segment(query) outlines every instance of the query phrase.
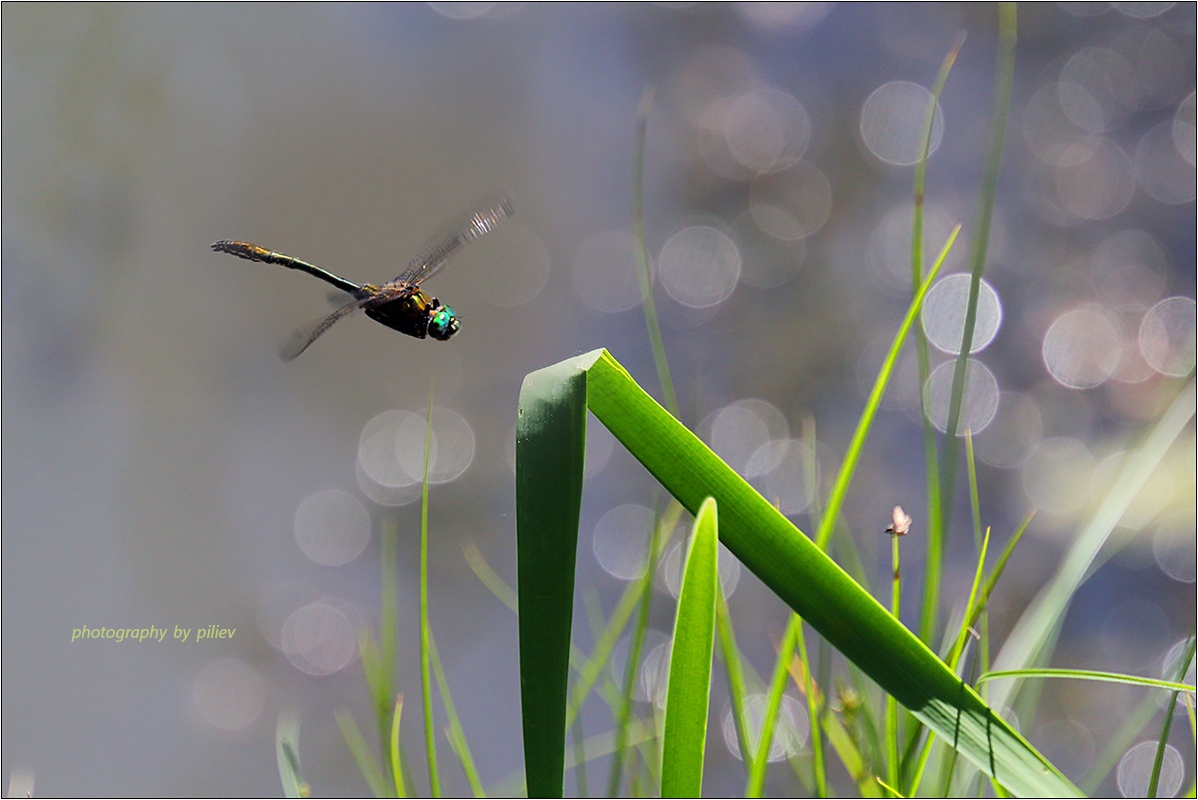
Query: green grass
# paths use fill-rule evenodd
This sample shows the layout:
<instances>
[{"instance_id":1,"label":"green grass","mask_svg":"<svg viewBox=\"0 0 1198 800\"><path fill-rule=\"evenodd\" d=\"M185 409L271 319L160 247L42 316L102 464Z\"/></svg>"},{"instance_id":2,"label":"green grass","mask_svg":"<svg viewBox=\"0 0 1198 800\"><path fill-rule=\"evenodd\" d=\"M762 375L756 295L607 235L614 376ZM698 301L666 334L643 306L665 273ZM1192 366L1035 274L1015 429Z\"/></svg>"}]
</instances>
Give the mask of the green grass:
<instances>
[{"instance_id":1,"label":"green grass","mask_svg":"<svg viewBox=\"0 0 1198 800\"><path fill-rule=\"evenodd\" d=\"M561 795L571 615L561 611L572 606L574 557L581 492L581 457L585 434L585 411L589 408L683 506L695 513L706 496L714 497L720 508L720 540L759 578L845 656L926 725L954 743L961 754L1017 794L1044 795L1077 794L1077 790L917 638L697 438L650 398L606 351L597 351L529 375L523 388L517 438L517 539L520 579L520 639L527 785L531 796ZM560 664L560 674L545 680L529 680L529 673L541 677L549 664ZM562 468L577 452L576 475ZM567 538L547 546L545 539L556 536Z\"/></svg>"},{"instance_id":2,"label":"green grass","mask_svg":"<svg viewBox=\"0 0 1198 800\"><path fill-rule=\"evenodd\" d=\"M716 597L719 590L718 573L718 527L716 502L709 497L701 506L696 516L691 540L685 562L673 636L662 742L662 765L661 796L666 797L695 797L701 794L708 721L708 704L715 633Z\"/></svg>"},{"instance_id":3,"label":"green grass","mask_svg":"<svg viewBox=\"0 0 1198 800\"><path fill-rule=\"evenodd\" d=\"M969 261L971 281L961 352L956 361L946 435L939 435L923 414L927 538L916 634L901 624L899 602L913 565L900 562L902 538L894 536L890 608L877 602L844 524L844 507L900 351L913 338L922 383L929 373L928 345L917 322L922 302L961 229L954 229L930 268L924 264L923 206L934 109L965 39L954 42L934 82L913 189L912 296L825 497L813 489L813 537L799 530L679 421L678 406L652 296L642 186L652 90L646 90L636 116L633 218L647 331L663 402L653 400L607 350L597 350L528 374L521 391L517 420L516 478L518 587L509 587L471 546L464 555L481 582L518 615L524 765L488 786L476 768L437 653L428 598L428 441L421 513L421 706L429 795L443 792L436 743L441 730L474 794L563 796L571 769L578 794L587 794L596 759L606 759L606 794L694 796L703 789L714 661L721 661L743 765L746 797L765 794L774 726L787 693L802 695L811 728L810 746L788 760L802 789L822 798L845 789L862 796L980 795L986 786L998 796L1075 796L1096 790L1122 753L1157 716L1155 697L1127 718L1078 789L1003 717L1027 685L1038 691L1046 679L1100 680L1140 686L1147 693L1185 693L1193 733L1193 687L1182 682L1194 644L1174 681L1077 669L1046 670L1065 613L1084 580L1108 553L1111 532L1147 480L1194 418L1194 375L1176 383L1175 399L1144 433L1052 576L1002 643L990 641L989 603L1035 511L1028 513L995 560L981 500L970 434L959 430L965 373L1004 144L1014 65L1015 9L1001 4L995 92ZM609 616L583 591L593 646L587 653L574 644L575 575L588 410L642 463L668 495L647 538L645 575L628 585ZM379 632L358 632L363 671L378 734L377 748L369 743L348 711L336 715L348 746L371 790L380 796L422 794L405 758L400 727L403 702L396 694L398 605L396 528L388 518L382 532L382 602ZM633 697L653 600L657 565L683 512L695 515L675 618L665 711L639 706ZM768 684L740 652L735 622L718 579L716 538L791 609ZM941 631L941 574L962 446L976 562L967 602L955 627ZM299 720L281 716L276 736L279 774L288 797L308 794L299 766ZM611 721L597 732L589 710L584 731L582 709L593 693L607 706ZM631 643L624 674L613 679L609 665L616 642L626 635ZM766 692L764 720L753 721L744 710L747 696ZM1173 702L1159 731L1155 783L1175 709ZM814 454L817 444L813 420L806 420L802 436ZM431 697L436 682L446 720L439 726ZM806 484L816 487L814 462Z\"/></svg>"}]
</instances>

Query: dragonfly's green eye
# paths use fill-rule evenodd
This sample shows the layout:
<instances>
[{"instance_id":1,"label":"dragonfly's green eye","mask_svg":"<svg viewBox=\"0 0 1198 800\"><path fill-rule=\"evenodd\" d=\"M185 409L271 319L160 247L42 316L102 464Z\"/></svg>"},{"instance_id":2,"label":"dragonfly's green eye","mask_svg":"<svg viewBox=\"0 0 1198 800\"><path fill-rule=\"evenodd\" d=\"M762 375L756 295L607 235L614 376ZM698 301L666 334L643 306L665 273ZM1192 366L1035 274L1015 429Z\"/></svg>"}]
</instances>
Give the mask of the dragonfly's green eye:
<instances>
[{"instance_id":1,"label":"dragonfly's green eye","mask_svg":"<svg viewBox=\"0 0 1198 800\"><path fill-rule=\"evenodd\" d=\"M451 307L443 305L434 312L429 322L428 333L432 338L440 340L447 340L460 329L460 321L456 314Z\"/></svg>"}]
</instances>

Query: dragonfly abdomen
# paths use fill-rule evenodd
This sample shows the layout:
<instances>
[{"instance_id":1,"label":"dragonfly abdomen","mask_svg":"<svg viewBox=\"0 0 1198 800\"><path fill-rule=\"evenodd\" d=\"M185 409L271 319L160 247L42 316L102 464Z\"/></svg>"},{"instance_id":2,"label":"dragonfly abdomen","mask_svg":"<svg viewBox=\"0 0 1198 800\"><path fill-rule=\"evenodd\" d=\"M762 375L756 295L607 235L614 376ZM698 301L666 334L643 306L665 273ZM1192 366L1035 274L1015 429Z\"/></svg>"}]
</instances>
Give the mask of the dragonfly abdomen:
<instances>
[{"instance_id":1,"label":"dragonfly abdomen","mask_svg":"<svg viewBox=\"0 0 1198 800\"><path fill-rule=\"evenodd\" d=\"M278 254L256 245L247 242L232 240L220 240L210 245L213 251L228 253L247 260L268 263L276 263Z\"/></svg>"},{"instance_id":2,"label":"dragonfly abdomen","mask_svg":"<svg viewBox=\"0 0 1198 800\"><path fill-rule=\"evenodd\" d=\"M227 253L251 261L277 265L301 271L319 278L354 296L359 296L363 285L346 280L315 265L287 255L273 251L251 243L235 240L220 240L211 245L212 250Z\"/></svg>"}]
</instances>

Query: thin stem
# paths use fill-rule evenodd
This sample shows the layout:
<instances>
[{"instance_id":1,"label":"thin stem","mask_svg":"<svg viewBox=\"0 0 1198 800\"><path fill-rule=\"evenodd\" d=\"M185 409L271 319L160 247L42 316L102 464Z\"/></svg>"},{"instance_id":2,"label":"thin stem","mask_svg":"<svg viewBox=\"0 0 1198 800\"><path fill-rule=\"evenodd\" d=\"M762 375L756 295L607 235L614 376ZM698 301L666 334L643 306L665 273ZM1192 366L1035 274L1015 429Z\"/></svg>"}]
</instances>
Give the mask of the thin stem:
<instances>
[{"instance_id":1,"label":"thin stem","mask_svg":"<svg viewBox=\"0 0 1198 800\"><path fill-rule=\"evenodd\" d=\"M1156 797L1159 783L1159 779L1169 733L1177 703L1178 692L1173 692L1170 696L1169 706L1158 743L1146 796L1151 797ZM1187 647L1183 658L1179 660L1179 666L1176 676L1176 682L1182 682L1195 654L1195 640L1192 636Z\"/></svg>"},{"instance_id":2,"label":"thin stem","mask_svg":"<svg viewBox=\"0 0 1198 800\"><path fill-rule=\"evenodd\" d=\"M976 233L971 245L971 276L962 341L955 365L941 461L941 496L943 507L942 519L946 525L951 518L959 450L958 436L966 377L966 371L975 329L981 277L986 261L988 242L996 195L1012 93L1017 25L1015 3L1006 2L999 5L999 46L996 87L980 194L980 202L975 227Z\"/></svg>"},{"instance_id":3,"label":"thin stem","mask_svg":"<svg viewBox=\"0 0 1198 800\"><path fill-rule=\"evenodd\" d=\"M897 703L893 695L887 694L886 701L886 733L888 756L888 781L891 786L897 787L901 785L900 776L900 762L898 740L898 710ZM893 569L892 592L892 613L896 619L900 619L901 605L900 535L892 535L892 561Z\"/></svg>"},{"instance_id":4,"label":"thin stem","mask_svg":"<svg viewBox=\"0 0 1198 800\"><path fill-rule=\"evenodd\" d=\"M793 656L801 622L797 614L792 613L787 629L780 644L779 656L775 666L754 758L745 792L747 798L761 797L776 725L789 674L788 666Z\"/></svg>"},{"instance_id":5,"label":"thin stem","mask_svg":"<svg viewBox=\"0 0 1198 800\"><path fill-rule=\"evenodd\" d=\"M796 633L799 657L803 665L805 676L805 688L811 732L812 754L812 762L816 797L828 797L828 791L822 737L822 726L820 722L822 715L822 705L816 695L817 690L813 678L811 666L808 659L804 633L800 624Z\"/></svg>"},{"instance_id":6,"label":"thin stem","mask_svg":"<svg viewBox=\"0 0 1198 800\"><path fill-rule=\"evenodd\" d=\"M636 244L635 253L638 265L638 278L641 290L642 304L655 365L662 391L665 407L675 418L679 418L679 409L666 358L652 290L652 276L646 242L644 216L644 167L648 117L654 94L654 88L650 86L644 90L639 104L635 137L635 153L633 191L633 233Z\"/></svg>"},{"instance_id":7,"label":"thin stem","mask_svg":"<svg viewBox=\"0 0 1198 800\"><path fill-rule=\"evenodd\" d=\"M939 609L939 599L943 554L944 520L939 490L940 482L935 433L925 406L926 399L921 391L920 395L925 463L925 478L928 489L927 508L927 543L920 636L926 643L931 644ZM913 190L912 247L912 292L916 292L924 279L924 222L926 171L937 106L948 77L965 40L965 33L961 32L945 56L935 80L929 101L923 134L923 154L916 166ZM930 357L927 339L921 325L916 325L915 333L920 386L925 386L930 373Z\"/></svg>"},{"instance_id":8,"label":"thin stem","mask_svg":"<svg viewBox=\"0 0 1198 800\"><path fill-rule=\"evenodd\" d=\"M623 771L628 726L631 715L634 682L639 669L644 637L647 630L652 598L652 577L656 569L658 546L661 526L654 522L649 542L646 563L646 572L639 607L637 622L630 645L621 701L615 733L616 738L606 795L614 798L618 793Z\"/></svg>"},{"instance_id":9,"label":"thin stem","mask_svg":"<svg viewBox=\"0 0 1198 800\"><path fill-rule=\"evenodd\" d=\"M440 797L440 780L437 766L435 733L432 704L431 641L428 611L428 519L429 459L431 448L431 437L433 394L433 386L430 382L430 390L425 442L421 515L420 561L420 621L422 698L427 757L431 796Z\"/></svg>"},{"instance_id":10,"label":"thin stem","mask_svg":"<svg viewBox=\"0 0 1198 800\"><path fill-rule=\"evenodd\" d=\"M393 711L391 700L395 695L395 682L397 671L398 602L398 522L393 514L389 514L383 519L380 538L381 588L379 634L379 674L380 684L376 696L376 720L385 753L388 748ZM400 781L400 776L391 775L392 780ZM385 769L390 769L390 764L385 764Z\"/></svg>"}]
</instances>

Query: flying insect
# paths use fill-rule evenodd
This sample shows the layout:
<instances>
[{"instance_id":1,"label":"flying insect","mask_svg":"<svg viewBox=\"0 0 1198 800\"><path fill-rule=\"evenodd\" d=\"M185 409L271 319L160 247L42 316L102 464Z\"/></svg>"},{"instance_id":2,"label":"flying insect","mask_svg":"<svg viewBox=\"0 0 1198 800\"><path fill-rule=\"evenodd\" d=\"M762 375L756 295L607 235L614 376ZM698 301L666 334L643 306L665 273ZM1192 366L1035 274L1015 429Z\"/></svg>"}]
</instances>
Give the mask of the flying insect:
<instances>
[{"instance_id":1,"label":"flying insect","mask_svg":"<svg viewBox=\"0 0 1198 800\"><path fill-rule=\"evenodd\" d=\"M511 202L504 196L490 201L478 204L468 213L456 219L431 238L396 278L381 285L355 283L340 277L316 265L244 241L222 240L211 244L212 250L226 253L251 261L275 264L305 272L329 283L352 298L327 316L293 332L279 350L280 359L289 362L297 357L339 320L361 308L368 317L402 333L421 339L429 337L445 342L460 330L461 323L454 309L423 290L421 284L440 271L465 244L490 232L512 213Z\"/></svg>"}]
</instances>

